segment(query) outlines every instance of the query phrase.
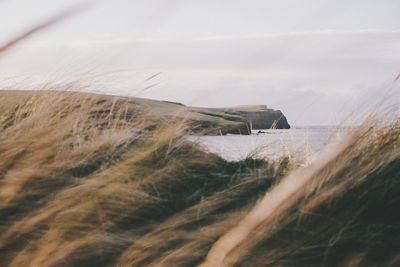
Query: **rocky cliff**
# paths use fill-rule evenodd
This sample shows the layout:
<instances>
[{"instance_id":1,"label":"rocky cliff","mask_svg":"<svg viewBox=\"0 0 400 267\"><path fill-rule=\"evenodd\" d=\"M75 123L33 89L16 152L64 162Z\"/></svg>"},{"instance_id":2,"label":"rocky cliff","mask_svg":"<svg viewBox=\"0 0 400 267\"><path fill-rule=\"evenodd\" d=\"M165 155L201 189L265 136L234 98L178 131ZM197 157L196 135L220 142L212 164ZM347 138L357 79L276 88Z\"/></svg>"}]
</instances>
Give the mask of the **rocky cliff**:
<instances>
[{"instance_id":1,"label":"rocky cliff","mask_svg":"<svg viewBox=\"0 0 400 267\"><path fill-rule=\"evenodd\" d=\"M238 106L222 108L191 108L191 110L205 114L209 114L218 115L222 117L226 117L233 116L245 119L248 123L250 129L289 129L290 127L286 117L284 115L280 110L275 110L267 108L267 106L263 105L248 105L246 106Z\"/></svg>"}]
</instances>

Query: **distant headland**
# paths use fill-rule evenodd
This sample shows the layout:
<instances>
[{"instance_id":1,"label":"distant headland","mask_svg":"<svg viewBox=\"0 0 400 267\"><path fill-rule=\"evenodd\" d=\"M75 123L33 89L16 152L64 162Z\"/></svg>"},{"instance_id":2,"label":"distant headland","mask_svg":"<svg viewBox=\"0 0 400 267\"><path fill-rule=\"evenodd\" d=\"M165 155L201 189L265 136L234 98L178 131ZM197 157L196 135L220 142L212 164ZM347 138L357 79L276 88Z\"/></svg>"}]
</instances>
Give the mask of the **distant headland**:
<instances>
[{"instance_id":1,"label":"distant headland","mask_svg":"<svg viewBox=\"0 0 400 267\"><path fill-rule=\"evenodd\" d=\"M265 105L242 105L238 106L229 107L221 108L190 108L193 110L200 112L206 112L218 114L224 114L228 116L238 116L243 118L248 124L250 129L290 129L290 126L284 114L279 110L270 109Z\"/></svg>"},{"instance_id":2,"label":"distant headland","mask_svg":"<svg viewBox=\"0 0 400 267\"><path fill-rule=\"evenodd\" d=\"M133 97L112 96L92 93L74 92L75 98L95 98L102 102L110 101L111 102L123 102L129 111L131 109L141 113L147 113L152 120L163 120L169 118L184 118L189 125L190 134L201 135L215 135L236 134L249 135L253 129L289 129L290 127L284 114L279 110L270 109L265 105L245 105L229 107L217 108L191 107L177 102L155 100L143 98ZM3 90L1 90L0 95L3 101L19 102L23 103L37 94L47 93L44 91ZM66 93L61 91L57 91L54 93Z\"/></svg>"}]
</instances>

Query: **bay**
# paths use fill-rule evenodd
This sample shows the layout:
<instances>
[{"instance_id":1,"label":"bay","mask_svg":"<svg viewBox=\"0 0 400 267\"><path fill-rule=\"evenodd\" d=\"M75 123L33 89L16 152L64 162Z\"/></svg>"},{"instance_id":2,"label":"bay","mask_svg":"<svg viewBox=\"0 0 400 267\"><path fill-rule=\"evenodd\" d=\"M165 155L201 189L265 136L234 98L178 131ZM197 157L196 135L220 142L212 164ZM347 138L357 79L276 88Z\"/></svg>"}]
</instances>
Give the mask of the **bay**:
<instances>
[{"instance_id":1,"label":"bay","mask_svg":"<svg viewBox=\"0 0 400 267\"><path fill-rule=\"evenodd\" d=\"M202 147L208 151L219 155L225 159L231 161L237 161L249 157L275 159L281 157L287 156L299 162L305 162L313 160L317 155L321 151L330 143L341 137L348 130L344 128L330 126L300 126L285 130L275 129L253 130L251 135L236 135L214 136L187 136L188 140L197 143Z\"/></svg>"}]
</instances>

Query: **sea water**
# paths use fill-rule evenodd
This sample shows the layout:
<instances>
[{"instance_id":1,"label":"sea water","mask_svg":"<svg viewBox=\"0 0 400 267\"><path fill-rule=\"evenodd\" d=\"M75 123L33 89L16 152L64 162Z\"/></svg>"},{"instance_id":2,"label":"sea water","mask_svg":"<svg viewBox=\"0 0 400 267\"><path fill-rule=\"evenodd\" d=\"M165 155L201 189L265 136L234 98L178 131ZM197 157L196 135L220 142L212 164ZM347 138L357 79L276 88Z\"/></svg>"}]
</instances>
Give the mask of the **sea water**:
<instances>
[{"instance_id":1,"label":"sea water","mask_svg":"<svg viewBox=\"0 0 400 267\"><path fill-rule=\"evenodd\" d=\"M197 143L205 149L211 152L218 154L224 158L231 161L243 159L250 156L253 157L275 159L283 156L287 156L301 162L310 161L330 143L341 137L348 130L343 128L327 126L308 126L306 127L295 127L285 130L275 129L253 130L251 135L236 135L214 136L188 136L189 140Z\"/></svg>"}]
</instances>

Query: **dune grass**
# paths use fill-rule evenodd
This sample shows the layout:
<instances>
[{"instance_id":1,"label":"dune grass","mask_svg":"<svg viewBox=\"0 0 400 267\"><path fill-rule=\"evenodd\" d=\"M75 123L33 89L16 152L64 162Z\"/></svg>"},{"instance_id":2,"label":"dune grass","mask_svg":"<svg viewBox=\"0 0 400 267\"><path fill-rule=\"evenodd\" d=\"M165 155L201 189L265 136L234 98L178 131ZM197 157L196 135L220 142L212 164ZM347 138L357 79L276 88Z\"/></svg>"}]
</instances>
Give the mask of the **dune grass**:
<instances>
[{"instance_id":1,"label":"dune grass","mask_svg":"<svg viewBox=\"0 0 400 267\"><path fill-rule=\"evenodd\" d=\"M216 242L201 266L247 266L251 264L255 266L398 266L400 262L400 218L398 210L400 202L400 121L380 124L370 118L362 125L349 134L341 143L331 147L329 151L308 167L294 172L285 178L264 197L244 219Z\"/></svg>"},{"instance_id":2,"label":"dune grass","mask_svg":"<svg viewBox=\"0 0 400 267\"><path fill-rule=\"evenodd\" d=\"M105 98L99 95L68 92L47 92L28 95L20 94L3 96L0 106L0 261L2 266L196 266L273 266L277 265L316 266L340 266L395 265L399 263L400 221L398 210L400 202L400 121L379 125L371 120L352 132L341 144L333 146L328 153L309 166L298 170L287 158L271 162L250 158L237 162L229 162L214 154L208 153L184 138L186 124L183 119L152 116L142 112L126 98Z\"/></svg>"},{"instance_id":3,"label":"dune grass","mask_svg":"<svg viewBox=\"0 0 400 267\"><path fill-rule=\"evenodd\" d=\"M104 99L100 96L67 92L37 92L34 96L25 98L19 93L13 101L1 102L0 169L0 261L3 266L143 266L159 264L167 266L195 264L204 258L213 242L237 222L251 207L265 191L288 171L288 160L272 163L248 158L240 162L228 162L215 155L203 151L194 144L186 141L183 137L185 122L180 120L153 118L137 110L124 99Z\"/></svg>"}]
</instances>

